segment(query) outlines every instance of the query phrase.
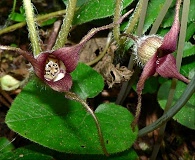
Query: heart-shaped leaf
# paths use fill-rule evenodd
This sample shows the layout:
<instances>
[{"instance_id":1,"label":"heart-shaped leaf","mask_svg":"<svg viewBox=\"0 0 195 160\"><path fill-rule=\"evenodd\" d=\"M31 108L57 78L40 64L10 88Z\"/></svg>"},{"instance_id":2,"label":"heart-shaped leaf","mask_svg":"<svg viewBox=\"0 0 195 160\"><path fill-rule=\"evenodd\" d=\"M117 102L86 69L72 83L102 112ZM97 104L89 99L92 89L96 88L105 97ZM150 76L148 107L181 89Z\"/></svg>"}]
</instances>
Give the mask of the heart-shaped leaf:
<instances>
[{"instance_id":1,"label":"heart-shaped leaf","mask_svg":"<svg viewBox=\"0 0 195 160\"><path fill-rule=\"evenodd\" d=\"M103 18L108 17L114 14L115 4L115 0L89 0L80 7L76 12L74 18L75 16L73 23L75 25L82 24L96 19L100 19ZM127 7L127 6L133 2L133 0L124 0L122 1L123 5L123 8Z\"/></svg>"},{"instance_id":2,"label":"heart-shaped leaf","mask_svg":"<svg viewBox=\"0 0 195 160\"><path fill-rule=\"evenodd\" d=\"M101 75L93 69L85 64L83 63L79 63L76 69L71 75L73 79L73 82L72 91L77 94L82 98L84 99L88 98L92 98L96 96L97 94L101 92L104 86L104 81Z\"/></svg>"},{"instance_id":3,"label":"heart-shaped leaf","mask_svg":"<svg viewBox=\"0 0 195 160\"><path fill-rule=\"evenodd\" d=\"M195 129L194 117L195 115L195 94L193 94L193 95L185 105L173 118L174 119L181 124L189 128L194 129ZM158 94L158 100L160 104L160 106L164 109L168 97L169 91L171 85L171 81L166 81L168 82L163 83L160 88ZM186 84L182 82L178 81L174 96L173 103L174 105L177 102L185 88L186 88Z\"/></svg>"}]
</instances>

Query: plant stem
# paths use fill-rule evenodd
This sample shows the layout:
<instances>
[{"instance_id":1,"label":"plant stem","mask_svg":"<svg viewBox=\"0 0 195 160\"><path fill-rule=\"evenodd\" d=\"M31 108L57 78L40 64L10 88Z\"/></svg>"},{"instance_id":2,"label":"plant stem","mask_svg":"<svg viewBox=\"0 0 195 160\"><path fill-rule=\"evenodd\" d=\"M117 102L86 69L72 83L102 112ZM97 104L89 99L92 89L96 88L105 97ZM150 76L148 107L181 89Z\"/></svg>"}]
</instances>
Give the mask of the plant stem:
<instances>
[{"instance_id":1,"label":"plant stem","mask_svg":"<svg viewBox=\"0 0 195 160\"><path fill-rule=\"evenodd\" d=\"M145 19L146 12L148 4L148 0L140 0L137 5L136 10L133 15L131 20L130 21L129 25L125 31L125 34L129 34L129 33L133 32L133 30L135 26L136 25L139 18L140 17L143 22ZM137 66L135 70L135 71L132 77L129 81L123 83L120 91L118 95L116 100L116 104L122 104L125 99L129 93L129 92L133 85L140 71L140 70ZM132 54L129 61L128 68L129 70L133 72L134 60L134 55ZM141 35L143 29L143 25L144 23L139 22L138 27L137 34L140 35ZM126 40L126 38L121 38L121 40L120 44L124 43ZM141 13L141 18L140 16Z\"/></svg>"},{"instance_id":2,"label":"plant stem","mask_svg":"<svg viewBox=\"0 0 195 160\"><path fill-rule=\"evenodd\" d=\"M194 94L195 90L195 75L187 86L185 90L176 103L176 104L172 105L174 106L170 108L172 109L170 109L164 114L159 119L153 123L147 126L140 130L139 129L138 136L139 137L141 137L154 130L158 128L168 121L183 107L188 101L193 94Z\"/></svg>"},{"instance_id":3,"label":"plant stem","mask_svg":"<svg viewBox=\"0 0 195 160\"><path fill-rule=\"evenodd\" d=\"M141 9L141 13L138 25L137 32L137 36L141 36L142 34L144 24L146 16L146 14L148 6L148 0L140 0L140 6L142 10Z\"/></svg>"},{"instance_id":4,"label":"plant stem","mask_svg":"<svg viewBox=\"0 0 195 160\"><path fill-rule=\"evenodd\" d=\"M65 14L66 12L66 10L60 10L62 11L58 11L43 15L40 15L35 18L36 23L37 22L41 21L45 21L52 18L61 16ZM5 28L1 30L0 31L0 35L11 32L17 29L21 28L26 25L26 22L22 22L15 24L11 26Z\"/></svg>"},{"instance_id":5,"label":"plant stem","mask_svg":"<svg viewBox=\"0 0 195 160\"><path fill-rule=\"evenodd\" d=\"M109 154L105 146L105 144L103 136L99 122L96 116L93 111L87 104L84 100L79 97L74 93L70 92L66 92L65 95L65 97L69 99L74 100L82 104L85 109L90 113L93 118L95 122L98 133L99 141L100 139L100 144L105 155L108 156L109 156Z\"/></svg>"},{"instance_id":6,"label":"plant stem","mask_svg":"<svg viewBox=\"0 0 195 160\"><path fill-rule=\"evenodd\" d=\"M61 29L59 33L58 37L55 44L53 48L55 50L60 48L64 46L67 41L67 39L72 23L74 15L75 10L76 8L77 0L69 0L69 2L67 6L66 15L63 20L63 25L62 23Z\"/></svg>"},{"instance_id":7,"label":"plant stem","mask_svg":"<svg viewBox=\"0 0 195 160\"><path fill-rule=\"evenodd\" d=\"M128 34L132 33L134 29L137 24L137 23L140 18L140 17L141 11L143 15L144 11L141 9L146 8L147 8L147 3L149 3L144 0L140 0L137 5L135 10L129 21L124 33ZM142 17L145 18L145 17L146 16ZM144 4L144 8L143 6Z\"/></svg>"},{"instance_id":8,"label":"plant stem","mask_svg":"<svg viewBox=\"0 0 195 160\"><path fill-rule=\"evenodd\" d=\"M38 33L36 29L34 15L33 8L32 4L30 0L23 0L24 7L26 16L26 20L28 28L30 39L32 45L32 49L33 51L34 57L38 55L41 51L41 48L39 42L39 37Z\"/></svg>"},{"instance_id":9,"label":"plant stem","mask_svg":"<svg viewBox=\"0 0 195 160\"><path fill-rule=\"evenodd\" d=\"M114 18L113 22L116 23L120 18L122 6L122 0L116 0L115 10L114 14ZM113 33L115 40L117 43L118 45L119 43L120 29L120 24L116 24L118 25L115 25L113 29Z\"/></svg>"},{"instance_id":10,"label":"plant stem","mask_svg":"<svg viewBox=\"0 0 195 160\"><path fill-rule=\"evenodd\" d=\"M178 70L180 70L181 64L183 53L183 52L185 41L187 26L188 17L190 2L190 0L184 0L183 5L182 15L181 22L181 26L179 38L178 44L177 55L176 59L176 63Z\"/></svg>"},{"instance_id":11,"label":"plant stem","mask_svg":"<svg viewBox=\"0 0 195 160\"><path fill-rule=\"evenodd\" d=\"M106 45L103 51L93 60L87 63L86 64L90 66L93 65L102 59L106 53L111 42L112 37L112 33L110 32L107 39Z\"/></svg>"}]
</instances>

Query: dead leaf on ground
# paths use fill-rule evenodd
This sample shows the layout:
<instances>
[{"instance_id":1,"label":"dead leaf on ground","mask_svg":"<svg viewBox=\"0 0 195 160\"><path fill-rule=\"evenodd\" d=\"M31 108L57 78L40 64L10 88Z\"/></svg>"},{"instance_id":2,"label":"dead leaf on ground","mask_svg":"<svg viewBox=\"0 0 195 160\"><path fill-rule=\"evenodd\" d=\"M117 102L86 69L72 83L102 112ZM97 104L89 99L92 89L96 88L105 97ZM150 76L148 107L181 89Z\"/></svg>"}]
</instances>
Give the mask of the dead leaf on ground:
<instances>
[{"instance_id":1,"label":"dead leaf on ground","mask_svg":"<svg viewBox=\"0 0 195 160\"><path fill-rule=\"evenodd\" d=\"M107 83L109 88L112 88L114 84L118 84L123 82L126 81L130 80L131 77L133 73L124 66L120 66L120 64L117 64L116 67L113 63L113 56L112 58L111 54L106 54L101 61L100 60L96 66L95 65L95 70L97 70L104 78L106 82Z\"/></svg>"}]
</instances>

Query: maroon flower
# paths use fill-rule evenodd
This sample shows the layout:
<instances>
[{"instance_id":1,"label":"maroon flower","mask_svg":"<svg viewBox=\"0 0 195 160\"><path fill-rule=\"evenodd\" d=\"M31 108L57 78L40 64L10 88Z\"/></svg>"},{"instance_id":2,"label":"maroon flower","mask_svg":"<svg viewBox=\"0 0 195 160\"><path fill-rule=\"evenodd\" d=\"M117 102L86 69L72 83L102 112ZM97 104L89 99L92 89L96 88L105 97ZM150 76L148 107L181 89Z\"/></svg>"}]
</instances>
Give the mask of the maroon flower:
<instances>
[{"instance_id":1,"label":"maroon flower","mask_svg":"<svg viewBox=\"0 0 195 160\"><path fill-rule=\"evenodd\" d=\"M35 58L28 52L24 51L20 49L13 49L10 47L5 46L1 46L1 49L5 49L12 50L16 51L23 55L32 65L34 69L35 74L48 85L54 90L61 92L69 91L72 85L72 79L70 75L71 72L76 68L79 58L79 52L82 47L83 46L79 44L71 47L65 47L58 49L54 51L46 51L41 53Z\"/></svg>"},{"instance_id":2,"label":"maroon flower","mask_svg":"<svg viewBox=\"0 0 195 160\"><path fill-rule=\"evenodd\" d=\"M166 78L175 78L179 80L186 82L184 83L189 83L189 80L179 73L176 66L176 61L174 57L171 53L172 53L176 50L177 44L178 34L180 29L179 18L179 12L180 4L179 0L178 0L176 6L176 11L173 24L170 30L164 37L164 38L154 35L146 36L139 38L135 37L134 39L136 43L135 48L134 47L137 61L143 65L144 66L143 71L141 75L137 84L138 103L135 122L136 124L139 117L141 105L141 96L145 81L151 76L158 74Z\"/></svg>"},{"instance_id":3,"label":"maroon flower","mask_svg":"<svg viewBox=\"0 0 195 160\"><path fill-rule=\"evenodd\" d=\"M70 75L71 72L76 68L79 58L79 54L78 54L81 48L81 46L77 45L76 46L70 47L64 47L60 49L53 51L47 51L40 54L38 56L36 59L35 63L32 63L33 66L35 71L36 75L41 79L53 89L59 92L62 92L69 91L72 85L72 79Z\"/></svg>"}]
</instances>

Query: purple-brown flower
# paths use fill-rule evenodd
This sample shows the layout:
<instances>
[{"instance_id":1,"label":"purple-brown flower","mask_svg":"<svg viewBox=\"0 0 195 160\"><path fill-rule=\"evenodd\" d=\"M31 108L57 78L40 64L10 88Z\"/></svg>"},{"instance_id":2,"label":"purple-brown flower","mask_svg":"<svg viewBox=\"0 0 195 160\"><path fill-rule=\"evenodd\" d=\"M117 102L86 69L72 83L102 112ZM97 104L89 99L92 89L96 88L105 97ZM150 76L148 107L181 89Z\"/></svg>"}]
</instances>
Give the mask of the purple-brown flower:
<instances>
[{"instance_id":1,"label":"purple-brown flower","mask_svg":"<svg viewBox=\"0 0 195 160\"><path fill-rule=\"evenodd\" d=\"M79 52L82 47L83 46L79 44L71 47L65 47L58 49L54 51L46 51L41 53L36 57L35 58L28 52L20 50L22 49L17 49L16 51L23 55L32 65L34 69L35 74L48 85L54 90L58 91L59 92L64 92L69 91L72 85L72 79L70 73L75 70L76 67L79 59ZM12 50L8 47L5 48L7 49ZM3 46L0 47L3 49Z\"/></svg>"},{"instance_id":2,"label":"purple-brown flower","mask_svg":"<svg viewBox=\"0 0 195 160\"><path fill-rule=\"evenodd\" d=\"M136 124L139 117L141 105L141 96L145 81L151 76L158 74L163 77L168 78L175 78L189 84L189 80L179 73L176 66L176 61L174 57L171 53L172 53L176 50L177 44L178 34L180 29L179 18L179 12L180 4L179 0L178 0L176 6L176 11L173 24L170 30L164 37L160 37L156 35L145 36L140 38L135 37L134 39L136 43L135 48L135 53L137 57L137 61L143 66L144 66L143 71L141 75L137 84L138 103L137 107L136 120Z\"/></svg>"},{"instance_id":3,"label":"purple-brown flower","mask_svg":"<svg viewBox=\"0 0 195 160\"><path fill-rule=\"evenodd\" d=\"M76 68L79 58L79 54L78 54L81 48L81 46L74 46L72 47L64 47L60 49L53 51L47 51L40 54L36 58L36 63L32 63L33 66L35 71L36 75L41 79L53 89L59 92L62 92L69 91L72 85L72 79L70 75L71 72Z\"/></svg>"}]
</instances>

